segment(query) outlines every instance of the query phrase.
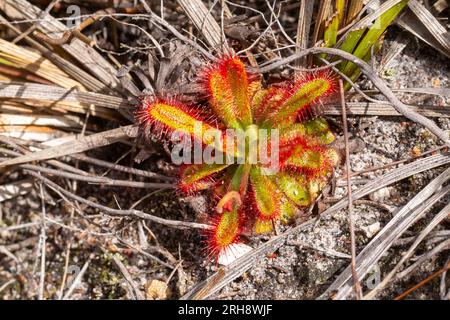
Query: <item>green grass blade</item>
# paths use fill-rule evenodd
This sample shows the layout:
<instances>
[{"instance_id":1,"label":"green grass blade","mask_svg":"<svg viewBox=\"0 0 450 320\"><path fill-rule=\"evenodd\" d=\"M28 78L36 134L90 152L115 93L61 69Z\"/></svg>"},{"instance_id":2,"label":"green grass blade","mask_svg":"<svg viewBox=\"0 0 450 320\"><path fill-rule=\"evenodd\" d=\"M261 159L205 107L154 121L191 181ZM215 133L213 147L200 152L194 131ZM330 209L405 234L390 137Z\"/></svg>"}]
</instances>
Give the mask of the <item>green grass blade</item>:
<instances>
[{"instance_id":1,"label":"green grass blade","mask_svg":"<svg viewBox=\"0 0 450 320\"><path fill-rule=\"evenodd\" d=\"M373 24L359 43L353 53L355 56L363 60L370 51L370 49L376 42L392 22L403 9L406 5L408 1L404 0L395 5L388 10L375 20L374 24ZM352 63L348 63L345 67L343 71L346 75L352 75L356 69L356 65Z\"/></svg>"}]
</instances>

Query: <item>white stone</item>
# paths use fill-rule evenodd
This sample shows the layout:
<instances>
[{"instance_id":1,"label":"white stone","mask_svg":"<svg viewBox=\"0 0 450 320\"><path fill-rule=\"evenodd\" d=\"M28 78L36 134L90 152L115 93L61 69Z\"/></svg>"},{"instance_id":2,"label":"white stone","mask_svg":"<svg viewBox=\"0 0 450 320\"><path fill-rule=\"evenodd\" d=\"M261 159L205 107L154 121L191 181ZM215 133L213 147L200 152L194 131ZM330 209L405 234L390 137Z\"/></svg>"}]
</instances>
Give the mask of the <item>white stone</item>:
<instances>
[{"instance_id":1,"label":"white stone","mask_svg":"<svg viewBox=\"0 0 450 320\"><path fill-rule=\"evenodd\" d=\"M222 251L219 255L218 259L218 263L222 265L226 266L230 264L243 255L252 250L252 247L242 243L237 243L230 245L227 249Z\"/></svg>"}]
</instances>

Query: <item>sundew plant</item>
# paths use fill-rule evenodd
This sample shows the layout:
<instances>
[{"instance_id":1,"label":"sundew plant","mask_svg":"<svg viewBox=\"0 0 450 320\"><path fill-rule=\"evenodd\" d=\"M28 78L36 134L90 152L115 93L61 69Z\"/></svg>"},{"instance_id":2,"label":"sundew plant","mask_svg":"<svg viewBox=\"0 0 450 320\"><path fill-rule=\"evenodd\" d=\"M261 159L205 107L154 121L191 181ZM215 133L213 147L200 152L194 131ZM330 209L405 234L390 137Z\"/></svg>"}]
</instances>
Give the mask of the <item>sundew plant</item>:
<instances>
[{"instance_id":1,"label":"sundew plant","mask_svg":"<svg viewBox=\"0 0 450 320\"><path fill-rule=\"evenodd\" d=\"M206 192L211 200L210 224L214 227L206 232L207 251L216 258L241 241L242 233L269 233L277 220L287 223L303 208L313 203L327 181L337 161L337 154L329 145L336 139L324 118L314 116L326 98L336 91L336 81L329 71L304 74L292 81L264 88L258 75L247 72L243 62L236 56L225 56L203 69L199 77L199 100L207 100L207 104L190 105L183 103L179 97L142 96L136 114L136 120L143 134L165 139L170 135L178 140L182 147L184 163L180 166L178 189L187 194ZM200 153L190 152L191 147L200 149ZM191 161L193 154L202 156Z\"/></svg>"}]
</instances>

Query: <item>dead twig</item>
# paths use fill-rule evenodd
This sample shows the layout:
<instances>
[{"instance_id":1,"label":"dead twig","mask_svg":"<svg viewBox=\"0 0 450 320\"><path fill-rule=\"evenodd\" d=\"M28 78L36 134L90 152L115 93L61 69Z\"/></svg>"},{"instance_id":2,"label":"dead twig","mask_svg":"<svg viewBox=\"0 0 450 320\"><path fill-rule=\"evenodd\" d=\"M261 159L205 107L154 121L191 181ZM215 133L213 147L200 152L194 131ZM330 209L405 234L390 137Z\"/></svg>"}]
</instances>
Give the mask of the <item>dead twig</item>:
<instances>
[{"instance_id":1,"label":"dead twig","mask_svg":"<svg viewBox=\"0 0 450 320\"><path fill-rule=\"evenodd\" d=\"M39 187L41 200L41 224L40 243L41 247L40 260L41 265L40 266L40 277L39 284L38 299L43 301L44 297L45 274L46 252L46 213L44 195L43 187L42 183L39 183Z\"/></svg>"},{"instance_id":2,"label":"dead twig","mask_svg":"<svg viewBox=\"0 0 450 320\"><path fill-rule=\"evenodd\" d=\"M62 300L69 300L73 292L79 284L81 280L84 275L90 264L91 259L89 256L89 258L85 263L82 268L77 275L71 284L71 285L64 296L63 296Z\"/></svg>"},{"instance_id":3,"label":"dead twig","mask_svg":"<svg viewBox=\"0 0 450 320\"><path fill-rule=\"evenodd\" d=\"M397 239L433 205L447 194L446 190L436 193L437 190L450 179L450 167L434 179L404 206L399 210L389 222L369 243L357 256L357 271L360 278L368 274L386 251L390 248ZM339 291L335 296L336 299L343 299L349 295L352 291L351 272L351 266L348 266L336 279L319 298L324 299L332 292ZM379 178L373 182L379 184ZM402 168L410 166L406 165Z\"/></svg>"},{"instance_id":4,"label":"dead twig","mask_svg":"<svg viewBox=\"0 0 450 320\"><path fill-rule=\"evenodd\" d=\"M57 191L74 200L100 210L109 215L126 217L127 216L139 218L151 221L175 228L182 229L196 228L197 229L211 229L213 226L198 223L170 220L151 215L141 211L132 209L126 210L119 209L115 209L99 204L76 195L71 192L66 190L50 180L44 177L33 171L25 170L25 174L26 173L40 180L54 190Z\"/></svg>"},{"instance_id":5,"label":"dead twig","mask_svg":"<svg viewBox=\"0 0 450 320\"><path fill-rule=\"evenodd\" d=\"M163 189L174 188L176 185L169 183L162 183L144 182L124 180L120 180L112 179L105 177L86 175L77 174L35 165L26 164L22 164L17 166L23 169L30 170L41 173L44 173L74 180L88 182L88 183L106 185L118 187L123 187L157 189Z\"/></svg>"},{"instance_id":6,"label":"dead twig","mask_svg":"<svg viewBox=\"0 0 450 320\"><path fill-rule=\"evenodd\" d=\"M347 182L348 211L348 217L350 233L351 247L351 261L352 275L354 286L355 296L357 300L361 300L361 287L356 269L356 253L355 232L353 212L351 183L350 176L351 172L350 161L350 155L348 141L348 133L347 122L346 109L344 89L342 80L339 80L340 95L342 112L342 118L344 135L345 145L346 168Z\"/></svg>"},{"instance_id":7,"label":"dead twig","mask_svg":"<svg viewBox=\"0 0 450 320\"><path fill-rule=\"evenodd\" d=\"M114 262L118 269L122 274L125 279L132 290L137 300L145 300L144 294L140 291L136 283L132 278L130 274L125 266L122 262L117 256L116 254L112 254L112 257ZM103 249L105 253L107 251Z\"/></svg>"},{"instance_id":8,"label":"dead twig","mask_svg":"<svg viewBox=\"0 0 450 320\"><path fill-rule=\"evenodd\" d=\"M441 274L440 289L440 298L443 300L448 300L450 297L450 292L449 290L447 294L446 286L446 282L447 270ZM449 256L445 264L448 265L450 264L450 256Z\"/></svg>"},{"instance_id":9,"label":"dead twig","mask_svg":"<svg viewBox=\"0 0 450 320\"><path fill-rule=\"evenodd\" d=\"M74 37L76 37L82 41L90 46L93 46L96 42L92 40L85 36L79 31L75 29L73 30L66 30L60 38L54 38L50 37L42 32L36 31L33 33L34 37L55 46L61 46L69 42Z\"/></svg>"},{"instance_id":10,"label":"dead twig","mask_svg":"<svg viewBox=\"0 0 450 320\"><path fill-rule=\"evenodd\" d=\"M450 203L445 208L440 211L427 226L420 234L408 250L402 257L402 258L383 280L383 281L376 286L371 292L364 296L364 299L373 299L389 282L393 278L395 274L401 267L411 256L417 247L425 238L441 221L447 217L450 211ZM447 187L446 190L450 192L450 187Z\"/></svg>"},{"instance_id":11,"label":"dead twig","mask_svg":"<svg viewBox=\"0 0 450 320\"><path fill-rule=\"evenodd\" d=\"M48 5L45 10L41 12L39 19L34 24L21 34L14 39L12 43L17 43L25 37L32 33L35 30L40 27L41 23L41 19L44 20L49 14L52 9L60 0L52 0Z\"/></svg>"},{"instance_id":12,"label":"dead twig","mask_svg":"<svg viewBox=\"0 0 450 320\"><path fill-rule=\"evenodd\" d=\"M448 264L441 269L429 276L416 285L406 291L398 296L393 299L395 300L401 300L403 299L410 294L429 282L435 278L439 276L450 269L450 263L446 263Z\"/></svg>"},{"instance_id":13,"label":"dead twig","mask_svg":"<svg viewBox=\"0 0 450 320\"><path fill-rule=\"evenodd\" d=\"M98 133L88 136L84 136L72 141L53 147L14 158L6 161L0 162L0 167L1 167L19 164L27 162L46 160L63 156L69 155L86 151L97 147L104 146L117 142L123 139L137 136L137 127L133 125L127 126ZM4 141L5 137L0 136L0 141ZM4 142L9 143L9 140Z\"/></svg>"},{"instance_id":14,"label":"dead twig","mask_svg":"<svg viewBox=\"0 0 450 320\"><path fill-rule=\"evenodd\" d=\"M396 278L400 279L405 277L413 272L419 268L422 264L436 255L441 252L450 249L450 239L445 239L447 240L442 241L432 249L428 251L422 255L418 257L416 261L411 265L401 272L397 274Z\"/></svg>"}]
</instances>

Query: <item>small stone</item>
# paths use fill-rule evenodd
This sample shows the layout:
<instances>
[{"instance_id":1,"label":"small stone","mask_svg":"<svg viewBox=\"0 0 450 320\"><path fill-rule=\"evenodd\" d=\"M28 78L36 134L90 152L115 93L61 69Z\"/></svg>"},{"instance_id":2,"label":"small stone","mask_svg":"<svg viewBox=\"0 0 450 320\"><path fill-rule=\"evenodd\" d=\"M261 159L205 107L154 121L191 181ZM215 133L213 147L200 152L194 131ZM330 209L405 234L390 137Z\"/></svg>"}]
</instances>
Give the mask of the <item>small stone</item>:
<instances>
[{"instance_id":1,"label":"small stone","mask_svg":"<svg viewBox=\"0 0 450 320\"><path fill-rule=\"evenodd\" d=\"M281 273L279 273L277 277L277 282L280 284L284 284L286 281L284 275Z\"/></svg>"},{"instance_id":2,"label":"small stone","mask_svg":"<svg viewBox=\"0 0 450 320\"><path fill-rule=\"evenodd\" d=\"M382 202L386 199L390 198L390 192L389 188L382 188L378 190L377 190L370 194L369 195L370 200L377 202Z\"/></svg>"},{"instance_id":3,"label":"small stone","mask_svg":"<svg viewBox=\"0 0 450 320\"><path fill-rule=\"evenodd\" d=\"M242 243L234 243L229 246L229 250L221 251L218 258L218 262L221 266L222 265L226 266L230 264L234 261L248 252L252 250L252 247Z\"/></svg>"},{"instance_id":4,"label":"small stone","mask_svg":"<svg viewBox=\"0 0 450 320\"><path fill-rule=\"evenodd\" d=\"M378 233L381 227L380 222L376 222L372 224L361 228L364 232L365 234L368 238L372 238L376 233Z\"/></svg>"}]
</instances>

